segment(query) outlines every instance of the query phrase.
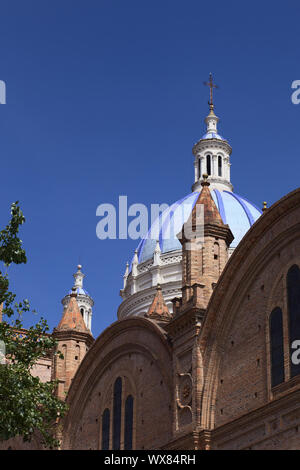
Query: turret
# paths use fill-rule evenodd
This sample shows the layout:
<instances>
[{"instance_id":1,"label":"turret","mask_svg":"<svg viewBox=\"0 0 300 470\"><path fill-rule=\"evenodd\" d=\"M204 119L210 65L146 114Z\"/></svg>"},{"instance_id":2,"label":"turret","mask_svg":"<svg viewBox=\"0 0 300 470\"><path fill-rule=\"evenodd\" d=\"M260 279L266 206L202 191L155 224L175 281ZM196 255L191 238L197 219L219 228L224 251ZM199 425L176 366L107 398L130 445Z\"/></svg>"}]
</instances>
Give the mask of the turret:
<instances>
[{"instance_id":1,"label":"turret","mask_svg":"<svg viewBox=\"0 0 300 470\"><path fill-rule=\"evenodd\" d=\"M94 341L90 331L86 326L78 305L76 287L74 286L70 295L68 304L64 311L59 325L54 329L53 334L58 343L57 349L63 354L63 359L56 355L54 357L53 379L59 380L57 395L64 400L77 370L87 351Z\"/></svg>"},{"instance_id":2,"label":"turret","mask_svg":"<svg viewBox=\"0 0 300 470\"><path fill-rule=\"evenodd\" d=\"M234 237L228 225L225 225L216 206L210 193L209 187L210 183L207 181L208 175L203 175L201 184L202 190L198 197L191 214L178 237L182 245L182 308L192 302L195 306L205 309L214 288L228 259L228 248Z\"/></svg>"},{"instance_id":3,"label":"turret","mask_svg":"<svg viewBox=\"0 0 300 470\"><path fill-rule=\"evenodd\" d=\"M94 302L90 295L83 287L83 280L85 276L81 271L82 267L81 265L77 265L77 271L73 274L74 280L74 286L76 290L77 296L77 302L82 316L84 321L87 328L91 331L92 327L92 311L94 304ZM71 290L62 300L63 308L67 308L70 298Z\"/></svg>"}]
</instances>

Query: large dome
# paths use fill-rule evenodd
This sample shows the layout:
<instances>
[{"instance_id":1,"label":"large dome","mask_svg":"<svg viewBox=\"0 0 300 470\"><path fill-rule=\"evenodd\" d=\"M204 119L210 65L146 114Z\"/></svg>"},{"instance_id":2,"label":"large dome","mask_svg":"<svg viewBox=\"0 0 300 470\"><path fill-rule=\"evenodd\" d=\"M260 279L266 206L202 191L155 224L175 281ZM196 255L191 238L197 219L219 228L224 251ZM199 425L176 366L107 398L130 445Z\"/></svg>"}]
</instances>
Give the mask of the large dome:
<instances>
[{"instance_id":1,"label":"large dome","mask_svg":"<svg viewBox=\"0 0 300 470\"><path fill-rule=\"evenodd\" d=\"M193 192L165 209L156 219L151 220L151 227L147 234L142 238L136 250L130 267L127 263L123 279L123 287L120 292L123 300L118 309L118 319L133 315L145 315L148 311L156 292L157 284L161 285L164 299L171 313L173 309L173 299L182 297L182 248L177 236L181 231L184 224L188 219L202 189L202 183L209 177L209 189L220 214L224 224L228 224L233 234L234 238L228 250L228 258L249 229L261 215L261 210L245 198L233 192L230 175L231 169L231 158L232 148L228 141L218 133L218 123L219 119L214 112L214 105L210 94L209 107L210 111L205 120L206 132L199 141L194 144L192 151L194 158L194 182L192 188Z\"/></svg>"},{"instance_id":2,"label":"large dome","mask_svg":"<svg viewBox=\"0 0 300 470\"><path fill-rule=\"evenodd\" d=\"M146 236L140 241L137 250L139 264L153 257L156 245L156 240L159 240L161 252L165 253L181 249L181 245L176 235L180 232L183 224L188 218L199 195L199 192L193 192L180 200L175 202L158 217L152 225ZM229 191L213 189L211 194L218 209L224 223L229 225L234 237L231 248L235 248L249 229L261 214L261 210L245 198Z\"/></svg>"}]
</instances>

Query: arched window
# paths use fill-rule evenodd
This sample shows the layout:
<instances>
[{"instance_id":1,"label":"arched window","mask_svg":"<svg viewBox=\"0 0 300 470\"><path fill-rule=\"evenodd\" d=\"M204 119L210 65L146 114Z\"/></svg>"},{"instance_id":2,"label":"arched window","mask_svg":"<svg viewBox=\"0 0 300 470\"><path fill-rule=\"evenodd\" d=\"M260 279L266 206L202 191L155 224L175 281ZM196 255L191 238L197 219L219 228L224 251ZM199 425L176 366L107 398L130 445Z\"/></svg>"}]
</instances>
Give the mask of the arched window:
<instances>
[{"instance_id":1,"label":"arched window","mask_svg":"<svg viewBox=\"0 0 300 470\"><path fill-rule=\"evenodd\" d=\"M82 307L80 310L82 317L84 316L84 310Z\"/></svg>"},{"instance_id":2,"label":"arched window","mask_svg":"<svg viewBox=\"0 0 300 470\"><path fill-rule=\"evenodd\" d=\"M75 360L79 360L80 362L80 346L78 345L76 345L75 350Z\"/></svg>"},{"instance_id":3,"label":"arched window","mask_svg":"<svg viewBox=\"0 0 300 470\"><path fill-rule=\"evenodd\" d=\"M62 360L63 364L62 370L63 374L64 376L66 372L66 361L67 357L66 359L67 353L67 345L65 344L63 344L61 350L63 357L61 360Z\"/></svg>"},{"instance_id":4,"label":"arched window","mask_svg":"<svg viewBox=\"0 0 300 470\"><path fill-rule=\"evenodd\" d=\"M289 270L287 274L287 293L288 303L289 325L290 356L292 357L293 350L291 346L294 340L300 340L300 270L297 265L293 265ZM291 361L291 378L299 374L300 374L300 364L293 364Z\"/></svg>"},{"instance_id":5,"label":"arched window","mask_svg":"<svg viewBox=\"0 0 300 470\"><path fill-rule=\"evenodd\" d=\"M109 443L110 423L110 413L109 409L106 408L103 413L102 418L102 447L101 445L102 450L109 450Z\"/></svg>"},{"instance_id":6,"label":"arched window","mask_svg":"<svg viewBox=\"0 0 300 470\"><path fill-rule=\"evenodd\" d=\"M120 448L121 425L121 416L122 394L122 380L119 376L115 382L114 386L113 409L113 450L119 450Z\"/></svg>"},{"instance_id":7,"label":"arched window","mask_svg":"<svg viewBox=\"0 0 300 470\"><path fill-rule=\"evenodd\" d=\"M284 361L283 338L283 327L282 312L280 308L276 307L272 312L270 316L270 341L271 369L271 386L273 387L283 382L284 380Z\"/></svg>"},{"instance_id":8,"label":"arched window","mask_svg":"<svg viewBox=\"0 0 300 470\"><path fill-rule=\"evenodd\" d=\"M218 243L216 241L214 244L214 260L218 260L219 258L220 252L220 248Z\"/></svg>"},{"instance_id":9,"label":"arched window","mask_svg":"<svg viewBox=\"0 0 300 470\"><path fill-rule=\"evenodd\" d=\"M202 174L202 169L201 160L199 157L198 162L198 177L201 178Z\"/></svg>"},{"instance_id":10,"label":"arched window","mask_svg":"<svg viewBox=\"0 0 300 470\"><path fill-rule=\"evenodd\" d=\"M221 177L222 175L222 157L220 156L218 156L218 176Z\"/></svg>"},{"instance_id":11,"label":"arched window","mask_svg":"<svg viewBox=\"0 0 300 470\"><path fill-rule=\"evenodd\" d=\"M130 394L126 399L125 406L125 419L124 440L124 446L125 450L132 450L133 440L133 398Z\"/></svg>"},{"instance_id":12,"label":"arched window","mask_svg":"<svg viewBox=\"0 0 300 470\"><path fill-rule=\"evenodd\" d=\"M207 174L210 175L211 175L211 156L209 155L206 156L207 170Z\"/></svg>"}]
</instances>

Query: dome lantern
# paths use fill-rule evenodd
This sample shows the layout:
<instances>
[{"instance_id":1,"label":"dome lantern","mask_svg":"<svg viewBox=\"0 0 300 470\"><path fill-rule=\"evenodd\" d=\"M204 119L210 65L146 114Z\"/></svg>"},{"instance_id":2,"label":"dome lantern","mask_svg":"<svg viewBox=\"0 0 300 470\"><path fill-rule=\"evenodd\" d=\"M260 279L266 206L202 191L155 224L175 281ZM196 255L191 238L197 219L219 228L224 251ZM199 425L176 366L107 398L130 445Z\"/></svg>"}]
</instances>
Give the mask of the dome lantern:
<instances>
[{"instance_id":1,"label":"dome lantern","mask_svg":"<svg viewBox=\"0 0 300 470\"><path fill-rule=\"evenodd\" d=\"M230 157L232 149L228 142L219 134L217 127L219 119L215 114L214 110L213 97L212 93L213 89L218 87L213 82L212 75L210 74L209 82L205 82L204 84L210 86L210 97L209 106L210 112L204 121L206 125L206 132L198 142L193 146L194 162L194 183L192 187L192 191L200 191L201 189L202 175L207 173L210 178L211 185L211 189L226 190L232 191L233 187L230 180Z\"/></svg>"}]
</instances>

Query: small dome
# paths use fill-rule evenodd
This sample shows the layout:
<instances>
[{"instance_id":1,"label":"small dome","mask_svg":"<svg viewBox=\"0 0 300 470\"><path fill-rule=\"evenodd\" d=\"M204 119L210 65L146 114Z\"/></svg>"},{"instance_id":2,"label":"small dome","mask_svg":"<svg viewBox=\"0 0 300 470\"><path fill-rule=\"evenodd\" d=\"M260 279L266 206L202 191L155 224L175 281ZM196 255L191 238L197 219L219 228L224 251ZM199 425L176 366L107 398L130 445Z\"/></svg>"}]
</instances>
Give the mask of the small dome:
<instances>
[{"instance_id":1,"label":"small dome","mask_svg":"<svg viewBox=\"0 0 300 470\"><path fill-rule=\"evenodd\" d=\"M76 291L77 295L86 295L90 297L89 293L86 290L82 288L77 288ZM68 293L69 295L72 294L72 290L71 289Z\"/></svg>"},{"instance_id":2,"label":"small dome","mask_svg":"<svg viewBox=\"0 0 300 470\"><path fill-rule=\"evenodd\" d=\"M220 135L214 132L208 132L202 136L201 140L206 139L216 139L225 141L226 139L224 138Z\"/></svg>"},{"instance_id":3,"label":"small dome","mask_svg":"<svg viewBox=\"0 0 300 470\"><path fill-rule=\"evenodd\" d=\"M199 192L194 192L174 203L157 218L144 238L140 242L137 249L139 263L143 262L153 257L156 245L156 240L159 240L160 248L162 253L170 252L181 249L181 245L176 235L180 232L184 223L187 221L190 214L199 195ZM234 236L234 239L230 247L235 248L249 229L260 216L262 212L252 203L245 198L226 190L220 191L216 189L210 191L224 223L228 224Z\"/></svg>"}]
</instances>

